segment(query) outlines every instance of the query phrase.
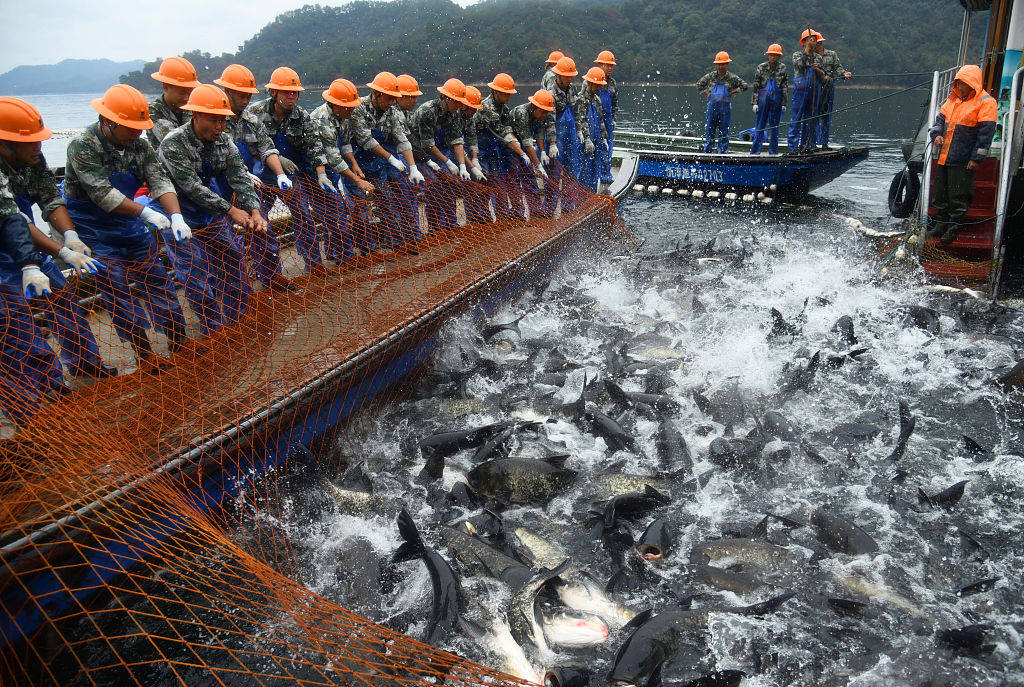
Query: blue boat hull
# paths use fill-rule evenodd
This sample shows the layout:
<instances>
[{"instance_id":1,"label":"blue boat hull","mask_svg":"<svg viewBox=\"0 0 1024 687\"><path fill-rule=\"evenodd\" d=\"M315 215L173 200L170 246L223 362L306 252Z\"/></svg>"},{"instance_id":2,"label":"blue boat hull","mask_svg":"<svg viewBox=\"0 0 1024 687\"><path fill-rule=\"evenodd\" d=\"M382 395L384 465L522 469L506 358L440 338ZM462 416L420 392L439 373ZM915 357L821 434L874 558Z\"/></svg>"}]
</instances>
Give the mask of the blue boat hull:
<instances>
[{"instance_id":1,"label":"blue boat hull","mask_svg":"<svg viewBox=\"0 0 1024 687\"><path fill-rule=\"evenodd\" d=\"M644 179L656 179L696 187L720 187L741 190L759 190L768 188L774 184L779 194L795 194L806 193L832 181L868 157L868 148L853 148L807 154L770 156L734 155L722 155L676 152L640 152L639 176Z\"/></svg>"}]
</instances>

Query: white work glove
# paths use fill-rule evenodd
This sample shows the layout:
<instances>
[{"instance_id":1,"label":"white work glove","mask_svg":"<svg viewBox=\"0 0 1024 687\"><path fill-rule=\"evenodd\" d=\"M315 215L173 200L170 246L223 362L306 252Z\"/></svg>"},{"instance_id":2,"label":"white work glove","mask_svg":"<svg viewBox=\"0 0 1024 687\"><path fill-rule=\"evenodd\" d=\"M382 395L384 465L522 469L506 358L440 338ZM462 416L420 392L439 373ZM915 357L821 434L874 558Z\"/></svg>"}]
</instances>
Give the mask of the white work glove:
<instances>
[{"instance_id":1,"label":"white work glove","mask_svg":"<svg viewBox=\"0 0 1024 687\"><path fill-rule=\"evenodd\" d=\"M445 160L445 165L449 172L453 174L458 174L459 170L458 166L450 159Z\"/></svg>"},{"instance_id":2,"label":"white work glove","mask_svg":"<svg viewBox=\"0 0 1024 687\"><path fill-rule=\"evenodd\" d=\"M463 180L467 181L471 181L471 176L467 168L465 163L459 165L458 170L459 175Z\"/></svg>"},{"instance_id":3,"label":"white work glove","mask_svg":"<svg viewBox=\"0 0 1024 687\"><path fill-rule=\"evenodd\" d=\"M611 150L611 143L609 138L602 138L600 141L602 148L609 151Z\"/></svg>"},{"instance_id":4,"label":"white work glove","mask_svg":"<svg viewBox=\"0 0 1024 687\"><path fill-rule=\"evenodd\" d=\"M543 192L545 188L545 179L539 174L535 176L535 182L539 191Z\"/></svg>"},{"instance_id":5,"label":"white work glove","mask_svg":"<svg viewBox=\"0 0 1024 687\"><path fill-rule=\"evenodd\" d=\"M295 163L285 156L279 155L279 159L282 167L285 172L289 174L293 174L298 172L299 170L298 166Z\"/></svg>"},{"instance_id":6,"label":"white work glove","mask_svg":"<svg viewBox=\"0 0 1024 687\"><path fill-rule=\"evenodd\" d=\"M333 194L337 194L338 192L331 181L326 175L326 173L318 173L317 180L320 186L325 192Z\"/></svg>"},{"instance_id":7,"label":"white work glove","mask_svg":"<svg viewBox=\"0 0 1024 687\"><path fill-rule=\"evenodd\" d=\"M782 106L781 110L782 111L780 112L784 114L786 111L786 106Z\"/></svg>"},{"instance_id":8,"label":"white work glove","mask_svg":"<svg viewBox=\"0 0 1024 687\"><path fill-rule=\"evenodd\" d=\"M549 176L543 166L540 166L537 171L539 174L541 176L545 179L549 179Z\"/></svg>"},{"instance_id":9,"label":"white work glove","mask_svg":"<svg viewBox=\"0 0 1024 687\"><path fill-rule=\"evenodd\" d=\"M66 246L63 246L58 253L58 256L74 268L79 273L84 275L89 273L94 274L106 267L102 263L83 253L72 250Z\"/></svg>"},{"instance_id":10,"label":"white work glove","mask_svg":"<svg viewBox=\"0 0 1024 687\"><path fill-rule=\"evenodd\" d=\"M262 180L257 176L251 172L247 172L247 175L252 183L253 183L254 187L258 187L262 184Z\"/></svg>"},{"instance_id":11,"label":"white work glove","mask_svg":"<svg viewBox=\"0 0 1024 687\"><path fill-rule=\"evenodd\" d=\"M758 111L758 106L756 103L752 105L753 114L754 113L755 115Z\"/></svg>"},{"instance_id":12,"label":"white work glove","mask_svg":"<svg viewBox=\"0 0 1024 687\"><path fill-rule=\"evenodd\" d=\"M21 269L23 274L22 281L23 292L27 300L28 299L51 294L50 282L47 276L42 273L38 266L34 265L27 265Z\"/></svg>"},{"instance_id":13,"label":"white work glove","mask_svg":"<svg viewBox=\"0 0 1024 687\"><path fill-rule=\"evenodd\" d=\"M545 166L549 164L551 159L546 152L542 150L540 153L540 159L541 165Z\"/></svg>"},{"instance_id":14,"label":"white work glove","mask_svg":"<svg viewBox=\"0 0 1024 687\"><path fill-rule=\"evenodd\" d=\"M400 172L405 172L407 169L406 164L401 160L392 155L387 160L390 165Z\"/></svg>"},{"instance_id":15,"label":"white work glove","mask_svg":"<svg viewBox=\"0 0 1024 687\"><path fill-rule=\"evenodd\" d=\"M190 228L183 218L182 214L178 213L173 213L171 216L170 224L173 235L176 241L180 242L192 238L192 232Z\"/></svg>"},{"instance_id":16,"label":"white work glove","mask_svg":"<svg viewBox=\"0 0 1024 687\"><path fill-rule=\"evenodd\" d=\"M530 158L526 153L522 153L520 156L524 163L524 164L528 166L528 167L532 165L531 159Z\"/></svg>"},{"instance_id":17,"label":"white work glove","mask_svg":"<svg viewBox=\"0 0 1024 687\"><path fill-rule=\"evenodd\" d=\"M279 174L276 179L278 187L282 190L287 191L293 189L293 183L289 177L285 174Z\"/></svg>"},{"instance_id":18,"label":"white work glove","mask_svg":"<svg viewBox=\"0 0 1024 687\"><path fill-rule=\"evenodd\" d=\"M583 144L585 139L584 135L582 131L578 131L578 139L580 144Z\"/></svg>"},{"instance_id":19,"label":"white work glove","mask_svg":"<svg viewBox=\"0 0 1024 687\"><path fill-rule=\"evenodd\" d=\"M144 206L139 215L140 219L149 224L154 226L159 230L169 229L171 225L170 221L162 214L154 210L152 207Z\"/></svg>"},{"instance_id":20,"label":"white work glove","mask_svg":"<svg viewBox=\"0 0 1024 687\"><path fill-rule=\"evenodd\" d=\"M555 143L551 143L548 149L548 157L553 161L558 155L559 151L557 146Z\"/></svg>"},{"instance_id":21,"label":"white work glove","mask_svg":"<svg viewBox=\"0 0 1024 687\"><path fill-rule=\"evenodd\" d=\"M595 151L595 145L591 139L587 139L584 143L584 150L585 154L589 155L593 155Z\"/></svg>"},{"instance_id":22,"label":"white work glove","mask_svg":"<svg viewBox=\"0 0 1024 687\"><path fill-rule=\"evenodd\" d=\"M431 159L426 162L426 164L429 168L435 172L440 172L441 167L435 161Z\"/></svg>"},{"instance_id":23,"label":"white work glove","mask_svg":"<svg viewBox=\"0 0 1024 687\"><path fill-rule=\"evenodd\" d=\"M64 240L64 246L71 250L88 256L92 256L92 251L85 243L81 241L77 232L73 230L65 231L63 236Z\"/></svg>"},{"instance_id":24,"label":"white work glove","mask_svg":"<svg viewBox=\"0 0 1024 687\"><path fill-rule=\"evenodd\" d=\"M410 166L408 176L410 182L414 184L419 184L425 181L424 177L415 164Z\"/></svg>"},{"instance_id":25,"label":"white work glove","mask_svg":"<svg viewBox=\"0 0 1024 687\"><path fill-rule=\"evenodd\" d=\"M469 170L475 180L479 182L484 182L487 180L485 175L479 167L474 165Z\"/></svg>"}]
</instances>

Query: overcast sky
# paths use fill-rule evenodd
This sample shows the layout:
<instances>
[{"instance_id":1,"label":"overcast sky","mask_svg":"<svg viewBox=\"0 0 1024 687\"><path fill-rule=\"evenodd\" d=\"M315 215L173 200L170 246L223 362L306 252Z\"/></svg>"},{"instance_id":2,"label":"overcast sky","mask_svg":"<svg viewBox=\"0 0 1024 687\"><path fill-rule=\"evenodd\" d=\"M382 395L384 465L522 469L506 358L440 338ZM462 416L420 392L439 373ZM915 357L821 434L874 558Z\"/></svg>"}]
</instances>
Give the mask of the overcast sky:
<instances>
[{"instance_id":1,"label":"overcast sky","mask_svg":"<svg viewBox=\"0 0 1024 687\"><path fill-rule=\"evenodd\" d=\"M0 52L0 74L18 65L55 63L67 58L108 58L118 61L164 57L194 49L200 49L215 54L232 51L281 13L307 4L342 5L342 1L288 0L158 0L154 2L112 0L0 0L0 15L3 19L3 48ZM462 6L473 4L474 0L454 0Z\"/></svg>"}]
</instances>

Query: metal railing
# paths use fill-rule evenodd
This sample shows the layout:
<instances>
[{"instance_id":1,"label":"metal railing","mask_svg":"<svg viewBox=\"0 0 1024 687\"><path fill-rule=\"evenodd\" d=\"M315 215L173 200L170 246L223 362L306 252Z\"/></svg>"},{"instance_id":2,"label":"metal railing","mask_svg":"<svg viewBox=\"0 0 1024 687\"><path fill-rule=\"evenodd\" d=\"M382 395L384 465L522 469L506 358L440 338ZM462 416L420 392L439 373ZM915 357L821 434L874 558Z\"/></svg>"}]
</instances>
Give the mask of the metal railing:
<instances>
[{"instance_id":1,"label":"metal railing","mask_svg":"<svg viewBox=\"0 0 1024 687\"><path fill-rule=\"evenodd\" d=\"M1024 72L1024 66L1016 70L1013 75L1009 107L1003 129L1003 137L1001 149L996 213L992 247L992 254L988 287L988 293L993 300L997 298L1005 251L1005 247L1002 240L1005 228L1009 198L1020 157L1018 138L1022 133L1017 130L1024 119L1018 118L1021 77Z\"/></svg>"}]
</instances>

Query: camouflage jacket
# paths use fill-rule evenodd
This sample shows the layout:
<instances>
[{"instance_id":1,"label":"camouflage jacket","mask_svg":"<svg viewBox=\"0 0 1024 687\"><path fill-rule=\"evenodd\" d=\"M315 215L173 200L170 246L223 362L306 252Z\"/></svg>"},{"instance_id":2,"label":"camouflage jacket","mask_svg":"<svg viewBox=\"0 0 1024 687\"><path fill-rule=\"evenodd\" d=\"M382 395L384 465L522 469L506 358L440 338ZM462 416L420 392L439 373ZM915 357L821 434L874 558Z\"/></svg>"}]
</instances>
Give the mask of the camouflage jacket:
<instances>
[{"instance_id":1,"label":"camouflage jacket","mask_svg":"<svg viewBox=\"0 0 1024 687\"><path fill-rule=\"evenodd\" d=\"M248 111L244 111L241 115L227 118L224 132L236 143L243 142L247 144L254 159L264 162L271 154L279 154L274 143L268 134L264 126Z\"/></svg>"},{"instance_id":2,"label":"camouflage jacket","mask_svg":"<svg viewBox=\"0 0 1024 687\"><path fill-rule=\"evenodd\" d=\"M580 96L580 92L572 87L570 83L570 87L566 90L556 87L552 93L554 97L555 109L554 114L556 118L567 108L571 107L574 115L576 128L577 132L582 133L585 140L589 138L589 128L586 124L586 103Z\"/></svg>"},{"instance_id":3,"label":"camouflage jacket","mask_svg":"<svg viewBox=\"0 0 1024 687\"><path fill-rule=\"evenodd\" d=\"M15 200L10 181L3 171L0 171L0 226L4 230L0 238L0 253L5 254L19 268L29 264L38 264L42 258L41 254L36 251L28 226ZM12 221L5 221L9 216L14 216Z\"/></svg>"},{"instance_id":4,"label":"camouflage jacket","mask_svg":"<svg viewBox=\"0 0 1024 687\"><path fill-rule=\"evenodd\" d=\"M165 101L162 95L150 102L149 107L150 118L153 122L153 127L145 132L154 150L158 148L163 139L171 130L191 121L191 115L189 111L182 110L174 111Z\"/></svg>"},{"instance_id":5,"label":"camouflage jacket","mask_svg":"<svg viewBox=\"0 0 1024 687\"><path fill-rule=\"evenodd\" d=\"M353 150L350 142L349 123L352 118L338 119L333 110L330 103L325 102L314 110L311 115L323 144L328 163L328 167L339 174L348 170L349 166L343 157L344 154L352 154Z\"/></svg>"},{"instance_id":6,"label":"camouflage jacket","mask_svg":"<svg viewBox=\"0 0 1024 687\"><path fill-rule=\"evenodd\" d=\"M596 106L597 114L600 125L601 139L608 139L608 132L605 124L604 117L603 107L598 93L590 93L587 87L589 83L585 82L584 83L577 95L577 100L583 121L589 138L590 136L590 129L588 121L588 116L589 106L592 104Z\"/></svg>"},{"instance_id":7,"label":"camouflage jacket","mask_svg":"<svg viewBox=\"0 0 1024 687\"><path fill-rule=\"evenodd\" d=\"M369 151L382 144L394 145L398 154L412 149L408 138L406 126L401 111L397 106L393 106L382 112L378 112L370 101L371 96L362 96L360 105L355 108L350 119L349 130L351 134L350 140L364 150ZM374 137L373 130L379 130L383 132L383 140L378 141Z\"/></svg>"},{"instance_id":8,"label":"camouflage jacket","mask_svg":"<svg viewBox=\"0 0 1024 687\"><path fill-rule=\"evenodd\" d=\"M841 78L846 71L840 62L837 53L833 50L825 49L822 54L817 56L817 62L819 67L829 79L834 79Z\"/></svg>"},{"instance_id":9,"label":"camouflage jacket","mask_svg":"<svg viewBox=\"0 0 1024 687\"><path fill-rule=\"evenodd\" d=\"M541 83L541 87L546 90L553 93L557 87L557 77L552 68L548 67L545 71L542 77Z\"/></svg>"},{"instance_id":10,"label":"camouflage jacket","mask_svg":"<svg viewBox=\"0 0 1024 687\"><path fill-rule=\"evenodd\" d=\"M770 78L774 78L778 87L782 94L782 101L784 105L787 102L788 78L786 67L780 59L774 67L767 61L762 63L758 66L753 80L752 87L753 92L752 99L752 104L757 104L758 95L758 91L766 86Z\"/></svg>"},{"instance_id":11,"label":"camouflage jacket","mask_svg":"<svg viewBox=\"0 0 1024 687\"><path fill-rule=\"evenodd\" d=\"M487 130L497 138L507 144L517 139L512 130L512 121L511 110L507 104L501 104L491 94L482 100L481 109L476 112L471 121L471 125L467 129L467 144L471 153L478 154L478 131Z\"/></svg>"},{"instance_id":12,"label":"camouflage jacket","mask_svg":"<svg viewBox=\"0 0 1024 687\"><path fill-rule=\"evenodd\" d=\"M606 91L610 93L611 99L612 118L617 117L618 108L617 97L617 85L613 77L609 75L606 75L607 84L601 87L601 91Z\"/></svg>"},{"instance_id":13,"label":"camouflage jacket","mask_svg":"<svg viewBox=\"0 0 1024 687\"><path fill-rule=\"evenodd\" d=\"M197 138L190 123L172 130L164 139L159 148L159 157L167 171L178 195L189 200L217 218L223 217L233 205L208 186L212 178L224 175L235 194L235 201L238 207L250 212L261 207L253 183L239 153L230 136L223 132L214 142L201 141ZM205 182L202 178L205 172L208 176ZM204 162L209 164L204 171Z\"/></svg>"},{"instance_id":14,"label":"camouflage jacket","mask_svg":"<svg viewBox=\"0 0 1024 687\"><path fill-rule=\"evenodd\" d=\"M420 105L409 118L409 139L415 151L422 153L435 144L435 135L442 130L445 132L444 143L449 147L464 144L463 129L464 119L458 110L454 113L450 113L445 110L441 97Z\"/></svg>"},{"instance_id":15,"label":"camouflage jacket","mask_svg":"<svg viewBox=\"0 0 1024 687\"><path fill-rule=\"evenodd\" d=\"M731 72L727 71L724 76L720 76L717 70L708 73L699 80L696 85L697 89L705 95L709 95L712 89L718 84L725 83L730 91L736 90L743 91L749 87L747 83Z\"/></svg>"},{"instance_id":16,"label":"camouflage jacket","mask_svg":"<svg viewBox=\"0 0 1024 687\"><path fill-rule=\"evenodd\" d=\"M263 125L268 135L272 140L279 133L283 134L291 145L305 156L310 168L302 171L312 172L315 167L327 164L326 154L316 126L307 112L297 104L288 115L279 121L275 115L273 98L268 98L249 105L246 111ZM302 168L302 161L292 160Z\"/></svg>"},{"instance_id":17,"label":"camouflage jacket","mask_svg":"<svg viewBox=\"0 0 1024 687\"><path fill-rule=\"evenodd\" d=\"M510 113L511 117L512 131L524 147L538 147L538 139L541 145L555 143L557 138L554 113L549 113L541 120L534 119L532 115L534 106L530 102L526 102L511 109Z\"/></svg>"},{"instance_id":18,"label":"camouflage jacket","mask_svg":"<svg viewBox=\"0 0 1024 687\"><path fill-rule=\"evenodd\" d=\"M473 115L467 115L461 110L457 115L461 129L463 133L464 152L468 158L471 153L477 152L479 147L477 133L474 121L475 111Z\"/></svg>"},{"instance_id":19,"label":"camouflage jacket","mask_svg":"<svg viewBox=\"0 0 1024 687\"><path fill-rule=\"evenodd\" d=\"M55 175L47 165L44 157L40 155L39 161L33 165L16 168L8 164L4 159L0 157L0 174L4 175L10 191L13 196L19 196L23 195L29 198L31 202L37 204L44 220L48 220L49 216L57 207L64 206L65 202L59 191ZM0 209L0 215L10 214Z\"/></svg>"},{"instance_id":20,"label":"camouflage jacket","mask_svg":"<svg viewBox=\"0 0 1024 687\"><path fill-rule=\"evenodd\" d=\"M798 77L804 76L807 69L818 63L821 57L814 53L807 53L802 50L794 52L793 56L794 74Z\"/></svg>"},{"instance_id":21,"label":"camouflage jacket","mask_svg":"<svg viewBox=\"0 0 1024 687\"><path fill-rule=\"evenodd\" d=\"M122 150L106 139L97 122L90 125L69 143L63 192L66 198L93 202L102 210L109 213L126 199L125 195L112 186L109 177L115 173L132 172L149 187L150 195L154 200L167 193L174 193L174 188L149 141L141 137L128 147Z\"/></svg>"}]
</instances>

